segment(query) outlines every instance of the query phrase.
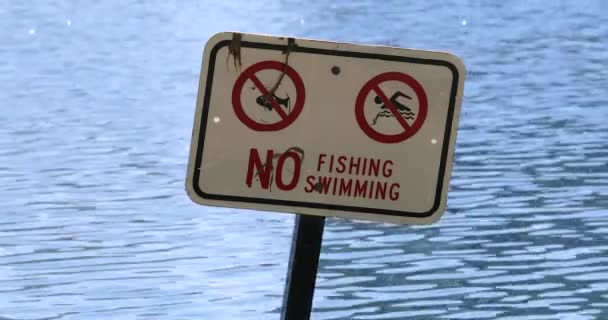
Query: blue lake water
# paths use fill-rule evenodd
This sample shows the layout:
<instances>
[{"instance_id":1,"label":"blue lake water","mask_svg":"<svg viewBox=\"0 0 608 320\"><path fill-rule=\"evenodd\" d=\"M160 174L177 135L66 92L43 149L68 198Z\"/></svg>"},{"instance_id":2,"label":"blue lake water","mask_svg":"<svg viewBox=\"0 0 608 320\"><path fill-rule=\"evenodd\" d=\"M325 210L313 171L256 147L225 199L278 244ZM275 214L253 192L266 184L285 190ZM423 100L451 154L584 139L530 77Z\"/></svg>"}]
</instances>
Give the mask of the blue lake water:
<instances>
[{"instance_id":1,"label":"blue lake water","mask_svg":"<svg viewBox=\"0 0 608 320\"><path fill-rule=\"evenodd\" d=\"M193 204L183 191L203 45L213 33L230 30L449 51L461 57L468 68L448 209L440 223L423 228L337 219L327 220L313 319L608 319L608 1L506 1L481 3L404 1L179 1L4 1L0 6L0 301L0 317L16 319L279 319L293 223L292 215L206 207Z\"/></svg>"}]
</instances>

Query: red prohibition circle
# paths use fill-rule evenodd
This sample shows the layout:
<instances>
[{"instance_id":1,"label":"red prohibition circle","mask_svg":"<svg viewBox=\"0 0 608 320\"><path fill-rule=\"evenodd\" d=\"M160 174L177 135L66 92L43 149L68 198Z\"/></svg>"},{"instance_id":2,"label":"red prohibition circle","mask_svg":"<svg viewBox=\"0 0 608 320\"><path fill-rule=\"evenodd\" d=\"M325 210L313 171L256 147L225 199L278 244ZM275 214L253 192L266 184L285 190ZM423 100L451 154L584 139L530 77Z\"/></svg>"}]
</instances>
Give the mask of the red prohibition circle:
<instances>
[{"instance_id":1,"label":"red prohibition circle","mask_svg":"<svg viewBox=\"0 0 608 320\"><path fill-rule=\"evenodd\" d=\"M367 82L360 91L357 97L355 105L355 111L356 119L361 129L372 139L382 143L398 143L406 140L414 135L422 126L426 118L428 106L427 96L421 84L412 77L406 74L398 72L387 72L376 76ZM412 88L417 96L419 104L418 115L411 127L403 118L398 115L398 111L390 102L379 86L379 84L386 81L398 81L403 83ZM365 100L371 91L375 91L377 95L381 98L383 102L391 111L404 130L402 133L391 135L378 132L368 123L365 117L364 108Z\"/></svg>"},{"instance_id":2,"label":"red prohibition circle","mask_svg":"<svg viewBox=\"0 0 608 320\"><path fill-rule=\"evenodd\" d=\"M232 93L232 101L233 109L236 115L241 122L251 129L257 131L277 131L285 128L295 121L303 109L305 97L304 83L298 73L291 67L281 62L275 61L262 61L251 66L244 71L237 79L234 85ZM294 84L296 91L296 100L292 111L288 114L283 111L273 97L268 97L273 106L273 110L278 113L282 120L270 124L258 122L250 118L244 110L241 98L242 91L247 80L251 80L258 89L264 95L268 95L268 90L261 82L256 75L256 73L263 70L276 70L280 72L285 72L285 74Z\"/></svg>"}]
</instances>

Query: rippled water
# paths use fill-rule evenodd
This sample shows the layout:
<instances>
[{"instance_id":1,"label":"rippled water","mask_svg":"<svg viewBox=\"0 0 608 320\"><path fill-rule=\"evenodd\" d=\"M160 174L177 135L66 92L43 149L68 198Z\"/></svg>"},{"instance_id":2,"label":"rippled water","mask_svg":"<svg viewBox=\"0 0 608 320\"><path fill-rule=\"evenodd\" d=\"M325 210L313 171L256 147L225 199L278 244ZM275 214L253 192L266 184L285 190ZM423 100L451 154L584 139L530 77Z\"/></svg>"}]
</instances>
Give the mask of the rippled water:
<instances>
[{"instance_id":1,"label":"rippled water","mask_svg":"<svg viewBox=\"0 0 608 320\"><path fill-rule=\"evenodd\" d=\"M507 1L474 4L391 1L245 1L210 2L112 1L93 3L61 1L4 1L0 7L0 228L0 315L12 319L279 319L293 219L290 215L202 207L191 203L183 189L203 43L216 31L233 30L452 51L463 58L468 69L448 211L439 224L428 227L411 227L333 219L327 223L313 319L608 319L608 14L607 1Z\"/></svg>"}]
</instances>

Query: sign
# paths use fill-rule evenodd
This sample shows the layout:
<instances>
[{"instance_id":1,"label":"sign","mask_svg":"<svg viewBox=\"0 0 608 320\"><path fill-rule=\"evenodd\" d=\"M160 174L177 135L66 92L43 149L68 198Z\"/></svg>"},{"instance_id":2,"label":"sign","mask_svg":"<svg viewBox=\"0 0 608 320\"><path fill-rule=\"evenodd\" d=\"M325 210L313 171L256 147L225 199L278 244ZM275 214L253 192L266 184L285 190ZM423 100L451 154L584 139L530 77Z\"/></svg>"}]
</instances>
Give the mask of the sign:
<instances>
[{"instance_id":1,"label":"sign","mask_svg":"<svg viewBox=\"0 0 608 320\"><path fill-rule=\"evenodd\" d=\"M369 46L237 33L220 33L211 38L205 48L200 81L186 185L187 192L194 202L207 205L413 224L427 224L436 221L445 211L465 75L464 65L458 57L445 53L377 46Z\"/></svg>"}]
</instances>

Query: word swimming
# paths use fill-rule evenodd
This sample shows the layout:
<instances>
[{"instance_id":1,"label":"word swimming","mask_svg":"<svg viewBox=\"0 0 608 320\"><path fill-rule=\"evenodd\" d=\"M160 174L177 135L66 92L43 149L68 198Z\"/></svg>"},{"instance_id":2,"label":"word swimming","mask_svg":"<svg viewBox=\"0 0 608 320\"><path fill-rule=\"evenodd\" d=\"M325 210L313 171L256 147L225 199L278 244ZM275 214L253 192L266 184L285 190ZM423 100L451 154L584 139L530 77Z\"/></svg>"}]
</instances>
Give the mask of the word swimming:
<instances>
[{"instance_id":1,"label":"word swimming","mask_svg":"<svg viewBox=\"0 0 608 320\"><path fill-rule=\"evenodd\" d=\"M352 197L355 198L363 198L384 200L388 197L390 200L395 201L399 199L399 183L392 183L339 177L315 176L310 175L306 179L306 183L305 192L310 193L314 191L327 195Z\"/></svg>"},{"instance_id":2,"label":"word swimming","mask_svg":"<svg viewBox=\"0 0 608 320\"><path fill-rule=\"evenodd\" d=\"M393 201L398 200L400 187L399 183L392 183L388 181L380 181L392 177L394 164L392 160L385 160L374 158L356 157L352 156L319 154L316 171L335 175L339 173L342 177L323 175L311 175L307 176L306 181L305 192L310 193L314 191L327 195L384 200L388 198ZM374 177L378 179L354 179L348 176L359 176Z\"/></svg>"}]
</instances>

